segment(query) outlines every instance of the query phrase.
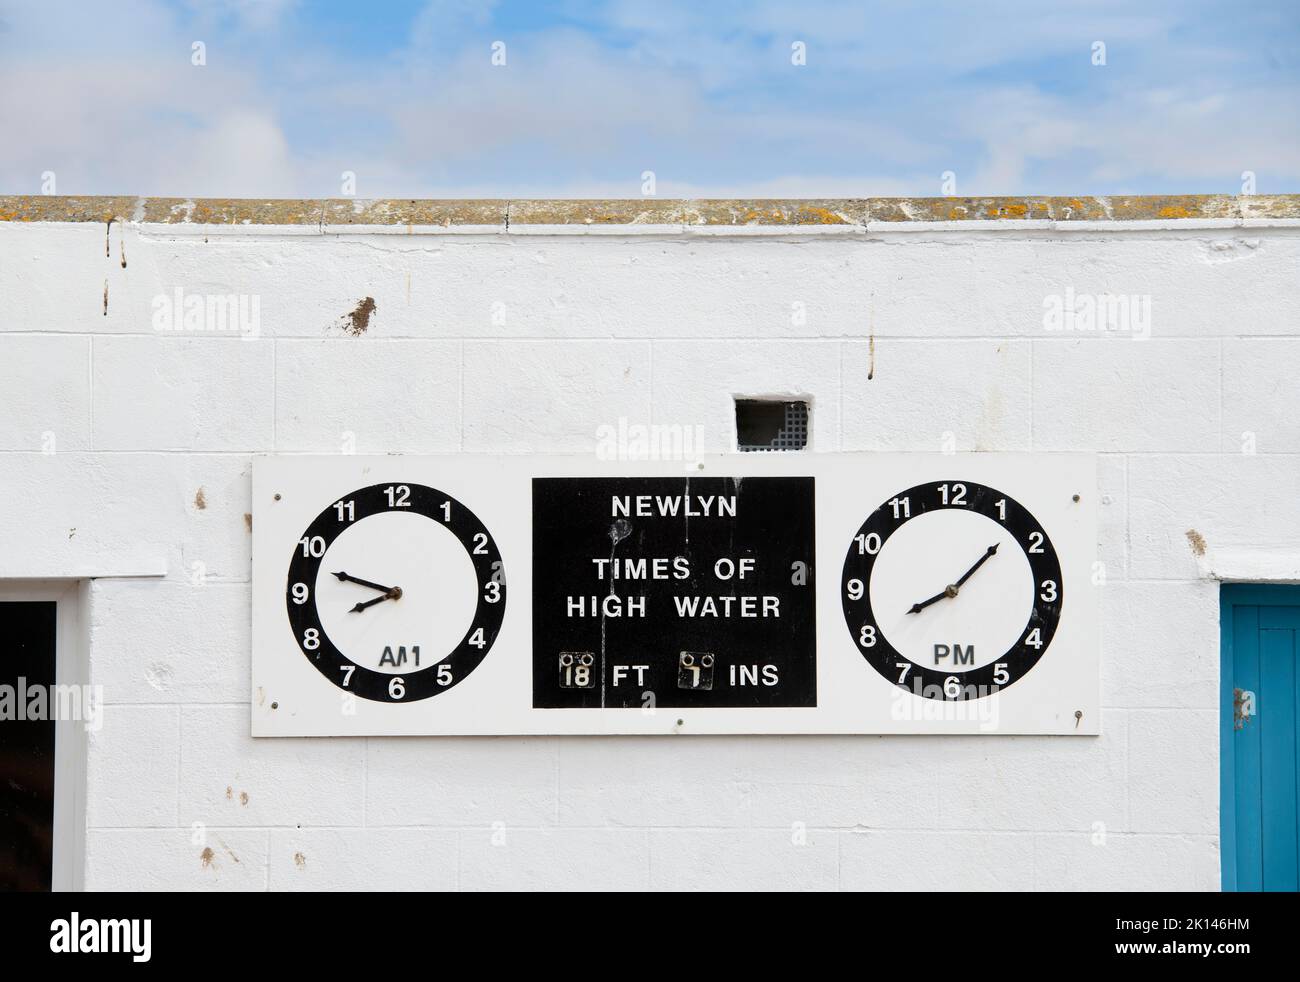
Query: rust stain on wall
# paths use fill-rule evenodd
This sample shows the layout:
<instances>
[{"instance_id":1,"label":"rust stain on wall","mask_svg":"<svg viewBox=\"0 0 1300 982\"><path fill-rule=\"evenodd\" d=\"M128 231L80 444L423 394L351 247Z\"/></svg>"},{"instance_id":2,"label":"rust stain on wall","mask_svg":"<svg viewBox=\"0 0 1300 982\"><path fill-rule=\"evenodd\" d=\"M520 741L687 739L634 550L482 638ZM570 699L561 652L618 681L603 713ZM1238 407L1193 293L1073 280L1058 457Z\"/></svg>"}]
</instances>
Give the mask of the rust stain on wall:
<instances>
[{"instance_id":1,"label":"rust stain on wall","mask_svg":"<svg viewBox=\"0 0 1300 982\"><path fill-rule=\"evenodd\" d=\"M366 333L370 324L370 320L377 308L373 298L368 296L359 302L355 309L343 317L342 324L344 331L354 337L359 337Z\"/></svg>"},{"instance_id":2,"label":"rust stain on wall","mask_svg":"<svg viewBox=\"0 0 1300 982\"><path fill-rule=\"evenodd\" d=\"M1204 556L1207 549L1207 543L1203 536L1196 529L1188 529L1185 534L1187 539L1194 554L1198 557Z\"/></svg>"}]
</instances>

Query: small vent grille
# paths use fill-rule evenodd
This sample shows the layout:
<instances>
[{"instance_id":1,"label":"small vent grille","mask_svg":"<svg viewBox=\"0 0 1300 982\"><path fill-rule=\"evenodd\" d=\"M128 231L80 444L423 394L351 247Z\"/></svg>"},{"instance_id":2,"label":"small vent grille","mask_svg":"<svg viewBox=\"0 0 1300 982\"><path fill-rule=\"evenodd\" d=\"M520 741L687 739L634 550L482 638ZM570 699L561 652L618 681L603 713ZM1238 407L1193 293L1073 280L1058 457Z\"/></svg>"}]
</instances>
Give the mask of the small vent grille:
<instances>
[{"instance_id":1,"label":"small vent grille","mask_svg":"<svg viewBox=\"0 0 1300 982\"><path fill-rule=\"evenodd\" d=\"M737 400L735 404L738 450L747 452L768 451L797 451L807 447L809 410L806 401L786 402L763 400Z\"/></svg>"}]
</instances>

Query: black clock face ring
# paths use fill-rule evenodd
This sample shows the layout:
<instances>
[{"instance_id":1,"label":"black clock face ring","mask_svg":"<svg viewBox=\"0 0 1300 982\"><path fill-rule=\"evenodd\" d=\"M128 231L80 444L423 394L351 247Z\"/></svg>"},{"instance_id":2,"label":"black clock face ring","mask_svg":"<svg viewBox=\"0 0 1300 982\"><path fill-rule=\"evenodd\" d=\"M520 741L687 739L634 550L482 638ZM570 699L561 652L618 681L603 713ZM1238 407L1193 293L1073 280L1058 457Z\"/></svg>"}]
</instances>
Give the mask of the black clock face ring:
<instances>
[{"instance_id":1,"label":"black clock face ring","mask_svg":"<svg viewBox=\"0 0 1300 982\"><path fill-rule=\"evenodd\" d=\"M991 695L1023 678L1046 653L1059 625L1064 597L1060 560L1044 528L1031 512L1005 493L970 481L946 480L915 485L878 506L860 527L848 549L842 572L841 595L844 617L854 643L868 664L889 682L919 696L943 701L962 701ZM893 551L883 548L896 533L928 515L897 540ZM873 609L873 583L877 597L889 596L887 609ZM973 643L973 637L1002 639L996 646Z\"/></svg>"},{"instance_id":2,"label":"black clock face ring","mask_svg":"<svg viewBox=\"0 0 1300 982\"><path fill-rule=\"evenodd\" d=\"M483 661L500 632L506 603L506 580L499 549L480 520L455 498L427 485L390 482L358 489L330 504L311 522L294 548L288 571L285 594L289 624L301 652L322 675L341 690L367 700L391 704L415 702L434 696L459 684ZM458 540L473 568L475 601L471 623L452 650L421 651L419 645L405 645L406 637L384 638L385 643L343 651L324 626L332 615L338 624L339 612L327 611L324 618L317 602L320 578L336 577L356 593L345 601L356 605L340 608L343 617L376 619L405 601L407 613L427 607L430 620L437 616L438 575L447 576L420 552L415 559L420 575L404 584L388 583L383 558L387 544L381 539L364 562L371 568L339 570L329 556L330 547L348 530L366 531L365 523L383 515L407 515L442 526ZM381 535L393 533L382 530L383 520L371 527ZM470 585L458 584L463 597ZM459 622L450 622L450 630L456 631ZM441 589L449 590L453 584L443 583Z\"/></svg>"}]
</instances>

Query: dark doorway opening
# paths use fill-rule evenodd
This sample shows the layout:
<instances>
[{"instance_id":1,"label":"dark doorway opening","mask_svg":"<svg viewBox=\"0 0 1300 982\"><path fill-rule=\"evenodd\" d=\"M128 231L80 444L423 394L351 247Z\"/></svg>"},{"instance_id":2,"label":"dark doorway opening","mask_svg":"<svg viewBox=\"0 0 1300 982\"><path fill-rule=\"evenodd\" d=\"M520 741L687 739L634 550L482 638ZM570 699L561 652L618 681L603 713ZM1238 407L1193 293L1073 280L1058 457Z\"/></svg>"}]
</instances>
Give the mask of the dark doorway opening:
<instances>
[{"instance_id":1,"label":"dark doorway opening","mask_svg":"<svg viewBox=\"0 0 1300 982\"><path fill-rule=\"evenodd\" d=\"M0 602L0 891L49 891L52 886L56 732L53 709L47 697L56 681L56 640L57 602L51 601Z\"/></svg>"}]
</instances>

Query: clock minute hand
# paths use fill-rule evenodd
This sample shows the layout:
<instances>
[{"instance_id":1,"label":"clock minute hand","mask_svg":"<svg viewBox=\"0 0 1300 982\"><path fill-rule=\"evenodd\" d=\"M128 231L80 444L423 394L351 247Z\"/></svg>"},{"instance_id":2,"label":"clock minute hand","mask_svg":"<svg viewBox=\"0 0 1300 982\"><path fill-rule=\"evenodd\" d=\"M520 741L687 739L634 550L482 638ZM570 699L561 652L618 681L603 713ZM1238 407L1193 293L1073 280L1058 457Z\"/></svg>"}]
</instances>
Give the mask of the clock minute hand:
<instances>
[{"instance_id":1,"label":"clock minute hand","mask_svg":"<svg viewBox=\"0 0 1300 982\"><path fill-rule=\"evenodd\" d=\"M994 544L988 548L985 552L963 576L956 581L955 586L959 588L973 575L976 570L997 552L998 544Z\"/></svg>"},{"instance_id":2,"label":"clock minute hand","mask_svg":"<svg viewBox=\"0 0 1300 982\"><path fill-rule=\"evenodd\" d=\"M392 592L392 588L385 586L366 580L352 576L345 572L336 572L332 574L342 582L351 582L377 590L386 594Z\"/></svg>"}]
</instances>

